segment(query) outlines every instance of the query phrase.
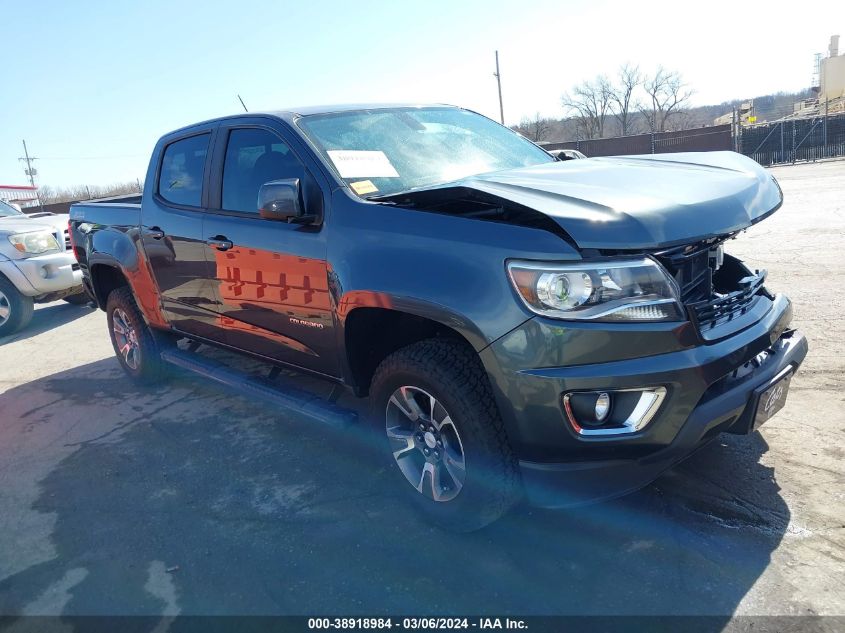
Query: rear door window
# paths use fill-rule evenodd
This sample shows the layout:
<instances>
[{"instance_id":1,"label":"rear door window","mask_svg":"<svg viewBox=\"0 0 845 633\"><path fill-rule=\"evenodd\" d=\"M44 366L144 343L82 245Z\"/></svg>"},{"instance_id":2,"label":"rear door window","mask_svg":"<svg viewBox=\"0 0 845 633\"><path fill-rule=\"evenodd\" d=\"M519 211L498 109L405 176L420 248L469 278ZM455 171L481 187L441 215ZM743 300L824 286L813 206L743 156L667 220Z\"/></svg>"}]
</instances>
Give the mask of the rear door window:
<instances>
[{"instance_id":1,"label":"rear door window","mask_svg":"<svg viewBox=\"0 0 845 633\"><path fill-rule=\"evenodd\" d=\"M210 134L202 134L173 142L165 148L162 160L158 185L158 193L165 200L174 204L197 207L201 206L203 177Z\"/></svg>"}]
</instances>

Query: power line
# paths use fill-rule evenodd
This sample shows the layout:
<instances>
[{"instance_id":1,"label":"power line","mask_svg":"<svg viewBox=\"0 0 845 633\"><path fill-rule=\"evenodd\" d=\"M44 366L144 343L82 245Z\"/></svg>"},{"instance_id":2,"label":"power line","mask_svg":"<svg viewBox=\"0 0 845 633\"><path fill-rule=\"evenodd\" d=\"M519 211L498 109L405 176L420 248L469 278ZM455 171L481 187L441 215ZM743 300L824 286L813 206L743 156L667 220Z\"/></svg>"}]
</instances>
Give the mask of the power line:
<instances>
[{"instance_id":1,"label":"power line","mask_svg":"<svg viewBox=\"0 0 845 633\"><path fill-rule=\"evenodd\" d=\"M45 156L39 158L42 160L102 160L125 159L144 157L146 157L146 154L134 154L132 155L116 155L94 156Z\"/></svg>"}]
</instances>

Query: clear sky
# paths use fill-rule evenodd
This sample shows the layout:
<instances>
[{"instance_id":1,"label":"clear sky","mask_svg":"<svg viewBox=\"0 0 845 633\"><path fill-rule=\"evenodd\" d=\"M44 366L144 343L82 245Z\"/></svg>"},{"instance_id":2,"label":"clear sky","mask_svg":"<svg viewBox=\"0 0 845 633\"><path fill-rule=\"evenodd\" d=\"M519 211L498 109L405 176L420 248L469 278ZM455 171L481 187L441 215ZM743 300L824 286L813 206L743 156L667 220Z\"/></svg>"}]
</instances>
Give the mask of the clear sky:
<instances>
[{"instance_id":1,"label":"clear sky","mask_svg":"<svg viewBox=\"0 0 845 633\"><path fill-rule=\"evenodd\" d=\"M25 184L21 162L23 137L37 161L41 185L105 184L144 177L149 152L159 135L185 124L240 111L236 95L241 94L250 110L272 110L297 105L380 101L453 103L499 118L493 52L499 49L506 123L513 124L531 114L561 117L560 94L580 81L632 61L647 71L659 64L679 70L696 91L695 104L708 104L774 92L800 90L810 83L814 53L826 51L830 34L842 33L845 48L845 0L802 2L642 1L518 0L272 1L244 0L162 1L86 0L46 2L35 0L0 0L0 184Z\"/></svg>"}]
</instances>

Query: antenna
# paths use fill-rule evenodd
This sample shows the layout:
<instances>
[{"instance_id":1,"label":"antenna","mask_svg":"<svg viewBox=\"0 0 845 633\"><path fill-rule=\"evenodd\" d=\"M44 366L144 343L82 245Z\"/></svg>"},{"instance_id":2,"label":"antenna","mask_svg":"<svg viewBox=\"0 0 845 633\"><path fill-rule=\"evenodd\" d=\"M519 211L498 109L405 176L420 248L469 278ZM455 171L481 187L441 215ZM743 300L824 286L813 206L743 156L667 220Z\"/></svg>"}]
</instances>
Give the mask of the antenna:
<instances>
[{"instance_id":1,"label":"antenna","mask_svg":"<svg viewBox=\"0 0 845 633\"><path fill-rule=\"evenodd\" d=\"M249 112L243 100L239 94L238 93L237 97L241 104L245 112Z\"/></svg>"},{"instance_id":2,"label":"antenna","mask_svg":"<svg viewBox=\"0 0 845 633\"><path fill-rule=\"evenodd\" d=\"M497 80L498 88L498 93L500 109L500 121L504 126L503 104L502 99L501 80L499 66L499 62L498 49L495 52L495 57L496 71L494 74Z\"/></svg>"}]
</instances>

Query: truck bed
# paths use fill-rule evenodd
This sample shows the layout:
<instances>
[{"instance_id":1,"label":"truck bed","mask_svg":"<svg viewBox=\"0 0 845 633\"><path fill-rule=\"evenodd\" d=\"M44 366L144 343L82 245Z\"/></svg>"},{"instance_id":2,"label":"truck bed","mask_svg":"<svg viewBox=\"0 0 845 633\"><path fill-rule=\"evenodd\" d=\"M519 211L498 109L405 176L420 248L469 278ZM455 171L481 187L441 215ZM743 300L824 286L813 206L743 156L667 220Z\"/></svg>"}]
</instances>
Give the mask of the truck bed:
<instances>
[{"instance_id":1,"label":"truck bed","mask_svg":"<svg viewBox=\"0 0 845 633\"><path fill-rule=\"evenodd\" d=\"M88 201L72 205L69 211L71 222L83 222L114 227L135 227L139 225L141 210L140 196L137 202L108 202Z\"/></svg>"}]
</instances>

